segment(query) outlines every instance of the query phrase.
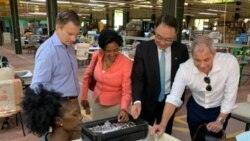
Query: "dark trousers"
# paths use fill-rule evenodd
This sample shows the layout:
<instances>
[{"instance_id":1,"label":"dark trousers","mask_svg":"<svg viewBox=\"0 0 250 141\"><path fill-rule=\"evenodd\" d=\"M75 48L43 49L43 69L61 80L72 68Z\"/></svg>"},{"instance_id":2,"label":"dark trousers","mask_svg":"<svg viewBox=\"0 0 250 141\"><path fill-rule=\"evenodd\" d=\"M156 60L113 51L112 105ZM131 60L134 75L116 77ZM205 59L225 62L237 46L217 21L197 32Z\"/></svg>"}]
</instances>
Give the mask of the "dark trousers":
<instances>
[{"instance_id":1,"label":"dark trousers","mask_svg":"<svg viewBox=\"0 0 250 141\"><path fill-rule=\"evenodd\" d=\"M151 111L147 109L143 109L143 107L140 115L141 118L145 120L151 125L153 125L156 120L157 125L158 124L161 122L163 111L165 105L165 101L166 97L165 98L162 102L157 102L156 106L154 111ZM172 129L175 113L174 113L170 119L165 130L165 133L171 134L172 133Z\"/></svg>"},{"instance_id":2,"label":"dark trousers","mask_svg":"<svg viewBox=\"0 0 250 141\"><path fill-rule=\"evenodd\" d=\"M203 124L207 124L207 123L215 121L220 113L220 107L210 108L206 109L196 103L192 96L191 96L187 103L187 120L190 132L191 137L193 140L193 137L198 127ZM225 130L228 121L229 115L224 125L223 124Z\"/></svg>"}]
</instances>

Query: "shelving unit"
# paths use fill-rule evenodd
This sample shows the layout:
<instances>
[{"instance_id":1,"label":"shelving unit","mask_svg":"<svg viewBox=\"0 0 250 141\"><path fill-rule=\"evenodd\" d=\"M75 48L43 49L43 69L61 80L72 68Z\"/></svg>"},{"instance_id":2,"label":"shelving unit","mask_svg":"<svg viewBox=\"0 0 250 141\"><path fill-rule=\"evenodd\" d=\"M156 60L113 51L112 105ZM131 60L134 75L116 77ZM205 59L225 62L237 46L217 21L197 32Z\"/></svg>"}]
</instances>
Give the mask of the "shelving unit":
<instances>
[{"instance_id":1,"label":"shelving unit","mask_svg":"<svg viewBox=\"0 0 250 141\"><path fill-rule=\"evenodd\" d=\"M239 21L233 21L229 22L226 22L225 25L225 33L224 32L224 22L218 22L217 31L219 31L224 36L225 35L225 38L223 37L224 41L222 42L227 43L235 43L235 40L237 36L245 30L246 30L246 26L244 22L243 21L237 22Z\"/></svg>"}]
</instances>

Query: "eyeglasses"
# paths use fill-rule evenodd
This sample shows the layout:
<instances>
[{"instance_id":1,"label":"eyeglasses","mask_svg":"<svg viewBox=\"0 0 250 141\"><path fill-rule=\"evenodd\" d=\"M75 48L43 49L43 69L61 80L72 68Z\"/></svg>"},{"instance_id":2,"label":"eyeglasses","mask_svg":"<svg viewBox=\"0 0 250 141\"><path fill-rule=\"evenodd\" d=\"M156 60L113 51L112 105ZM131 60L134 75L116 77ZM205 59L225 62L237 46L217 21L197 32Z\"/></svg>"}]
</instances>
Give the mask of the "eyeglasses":
<instances>
[{"instance_id":1,"label":"eyeglasses","mask_svg":"<svg viewBox=\"0 0 250 141\"><path fill-rule=\"evenodd\" d=\"M160 35L156 33L155 38L156 39L160 41L162 41L166 43L171 43L175 40L172 38L165 38Z\"/></svg>"},{"instance_id":2,"label":"eyeglasses","mask_svg":"<svg viewBox=\"0 0 250 141\"><path fill-rule=\"evenodd\" d=\"M212 91L212 86L211 88L210 82L211 82L209 77L204 77L204 79L205 83L209 84L206 86L206 90L208 91Z\"/></svg>"}]
</instances>

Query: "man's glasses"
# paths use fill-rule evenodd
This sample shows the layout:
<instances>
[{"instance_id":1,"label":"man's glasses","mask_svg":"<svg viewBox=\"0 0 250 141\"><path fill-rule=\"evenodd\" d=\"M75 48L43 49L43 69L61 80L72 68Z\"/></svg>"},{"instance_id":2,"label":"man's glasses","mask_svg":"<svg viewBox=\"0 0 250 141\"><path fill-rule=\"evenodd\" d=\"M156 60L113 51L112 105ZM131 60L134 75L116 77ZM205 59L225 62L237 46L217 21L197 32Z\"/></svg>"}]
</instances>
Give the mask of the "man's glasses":
<instances>
[{"instance_id":1,"label":"man's glasses","mask_svg":"<svg viewBox=\"0 0 250 141\"><path fill-rule=\"evenodd\" d=\"M204 79L205 83L209 84L206 86L206 90L208 91L212 91L212 86L211 88L210 82L211 82L209 77L204 77Z\"/></svg>"},{"instance_id":2,"label":"man's glasses","mask_svg":"<svg viewBox=\"0 0 250 141\"><path fill-rule=\"evenodd\" d=\"M175 40L172 38L165 38L160 35L156 33L155 38L160 41L162 41L166 43L171 43Z\"/></svg>"}]
</instances>

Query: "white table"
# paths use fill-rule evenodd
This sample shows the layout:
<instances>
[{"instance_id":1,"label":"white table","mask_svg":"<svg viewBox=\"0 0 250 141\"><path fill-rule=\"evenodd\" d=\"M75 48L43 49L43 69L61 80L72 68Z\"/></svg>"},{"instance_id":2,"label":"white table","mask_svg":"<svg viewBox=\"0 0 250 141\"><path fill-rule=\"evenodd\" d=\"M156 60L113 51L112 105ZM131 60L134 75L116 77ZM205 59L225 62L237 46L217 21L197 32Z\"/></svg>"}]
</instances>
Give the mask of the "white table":
<instances>
[{"instance_id":1,"label":"white table","mask_svg":"<svg viewBox=\"0 0 250 141\"><path fill-rule=\"evenodd\" d=\"M31 71L29 70L23 70L21 71L17 71L15 72L17 76L18 75L21 79L22 78L25 84L25 86L27 86L31 84L32 77L33 75Z\"/></svg>"},{"instance_id":2,"label":"white table","mask_svg":"<svg viewBox=\"0 0 250 141\"><path fill-rule=\"evenodd\" d=\"M165 133L160 137L155 137L151 135L150 134L150 130L151 126L149 126L148 134L146 138L145 139L141 139L137 141L182 141L170 135Z\"/></svg>"},{"instance_id":3,"label":"white table","mask_svg":"<svg viewBox=\"0 0 250 141\"><path fill-rule=\"evenodd\" d=\"M137 140L140 141L182 141L172 136L165 133L160 137L158 139L157 137L153 137L150 135L148 135L145 139Z\"/></svg>"}]
</instances>

